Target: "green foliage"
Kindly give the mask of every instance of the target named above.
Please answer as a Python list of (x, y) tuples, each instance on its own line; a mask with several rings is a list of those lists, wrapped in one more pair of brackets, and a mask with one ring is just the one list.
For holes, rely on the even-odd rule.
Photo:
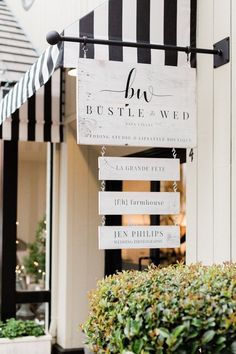
[(45, 221), (45, 217), (43, 217), (38, 223), (37, 225), (35, 237), (35, 241), (32, 243), (28, 245), (29, 253), (29, 255), (24, 258), (24, 266), (27, 274), (30, 274), (35, 276), (36, 277), (36, 281), (37, 283), (40, 278), (42, 278), (42, 273), (45, 272), (45, 249), (46, 243), (45, 234), (46, 226)]
[(214, 354), (221, 353), (236, 354), (236, 264), (215, 265), (207, 267), (199, 264), (188, 266), (179, 264), (163, 268), (150, 267), (147, 271), (126, 271), (106, 278), (98, 283), (97, 289), (90, 293), (90, 314), (88, 320), (82, 327), (87, 337), (87, 343), (92, 350), (97, 353), (144, 354), (150, 353), (161, 354), (193, 354), (197, 353)]
[(0, 322), (0, 338), (8, 338), (12, 339), (17, 337), (30, 336), (34, 336), (36, 337), (41, 336), (45, 334), (43, 326), (42, 326), (38, 324), (33, 321), (27, 320), (28, 321), (17, 320), (13, 318), (9, 319), (5, 322), (6, 323)]

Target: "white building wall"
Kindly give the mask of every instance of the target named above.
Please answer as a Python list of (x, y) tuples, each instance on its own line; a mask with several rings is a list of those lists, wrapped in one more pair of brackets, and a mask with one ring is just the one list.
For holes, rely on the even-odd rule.
[(235, 43), (236, 39), (236, 2), (232, 0), (231, 3), (231, 14), (232, 18), (231, 39), (232, 44), (231, 47), (231, 83), (232, 91), (231, 95), (232, 101), (231, 114), (232, 118), (231, 129), (231, 140), (232, 144), (231, 153), (232, 154), (231, 159), (232, 164), (231, 175), (231, 235), (231, 257), (233, 262), (236, 262), (236, 79), (235, 81), (236, 75), (236, 47)]
[(66, 93), (67, 108), (66, 113), (67, 126), (65, 143), (60, 144), (56, 151), (56, 172), (60, 174), (54, 175), (59, 194), (56, 191), (54, 207), (58, 209), (54, 213), (54, 224), (58, 224), (53, 235), (56, 252), (53, 262), (52, 287), (53, 330), (57, 333), (57, 343), (64, 348), (74, 348), (83, 346), (83, 336), (79, 326), (85, 321), (88, 313), (88, 291), (95, 287), (97, 280), (102, 278), (104, 274), (104, 252), (98, 250), (97, 227), (99, 223), (98, 208), (98, 191), (99, 187), (97, 163), (98, 152), (87, 146), (79, 146), (76, 142), (76, 132), (74, 126), (69, 121), (75, 122), (75, 94), (74, 90), (75, 78), (69, 78)]
[(231, 36), (231, 62), (217, 69), (213, 69), (213, 60), (211, 56), (198, 55), (197, 83), (198, 131), (198, 143), (193, 163), (188, 162), (187, 183), (187, 263), (199, 261), (205, 264), (220, 263), (227, 261), (235, 260), (235, 192), (235, 125), (234, 121), (235, 103), (235, 84), (233, 78), (235, 58), (235, 42), (234, 44), (236, 18), (235, 13), (235, 5), (233, 0), (222, 1), (218, 0), (198, 0), (198, 24), (197, 47), (211, 48), (214, 43), (226, 37)]
[(97, 210), (97, 157), (93, 155), (88, 147), (79, 147), (75, 142), (73, 129), (68, 128), (67, 139), (67, 143), (61, 146), (61, 172), (60, 219), (58, 263), (57, 274), (58, 280), (57, 305), (57, 313), (58, 317), (57, 326), (57, 342), (64, 348), (83, 347), (82, 337), (79, 325), (86, 319), (88, 311), (88, 291), (95, 286), (97, 280), (103, 277), (104, 267), (104, 252), (98, 251), (97, 230), (98, 221)]

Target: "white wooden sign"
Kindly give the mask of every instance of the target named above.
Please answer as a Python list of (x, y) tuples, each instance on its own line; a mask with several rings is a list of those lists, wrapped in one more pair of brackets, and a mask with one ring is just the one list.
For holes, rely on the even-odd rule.
[(195, 70), (187, 67), (158, 66), (154, 65), (106, 61), (90, 59), (79, 59), (78, 70), (77, 114), (78, 118), (78, 143), (83, 144), (106, 145), (168, 147), (179, 147), (184, 148), (196, 146), (196, 114), (195, 91)]
[(180, 209), (180, 195), (177, 191), (176, 193), (172, 192), (99, 192), (99, 215), (113, 215), (136, 214), (165, 215), (172, 214), (178, 214)]
[(173, 248), (180, 247), (180, 233), (179, 226), (113, 226), (99, 226), (99, 249), (124, 249), (133, 248), (131, 249), (140, 248)]
[(160, 181), (178, 181), (180, 178), (180, 163), (179, 159), (148, 158), (115, 157), (99, 157), (98, 161), (99, 173), (99, 180), (137, 180)]

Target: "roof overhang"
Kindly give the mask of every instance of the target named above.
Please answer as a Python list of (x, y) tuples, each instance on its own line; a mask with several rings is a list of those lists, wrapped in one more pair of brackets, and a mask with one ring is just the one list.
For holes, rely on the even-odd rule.
[[(196, 0), (182, 1), (142, 0), (107, 0), (106, 2), (88, 14), (66, 28), (63, 32), (65, 36), (75, 36), (118, 40), (123, 41), (140, 42), (186, 46), (196, 46)], [(48, 48), (0, 103), (0, 124), (5, 120), (24, 104), (41, 86), (45, 85), (57, 67), (73, 68), (77, 66), (78, 58), (84, 56), (82, 46), (77, 43), (72, 43), (66, 42)], [(181, 66), (186, 64), (186, 54), (167, 51), (155, 51), (151, 49), (137, 48), (126, 48), (100, 45), (88, 44), (87, 58), (107, 60), (144, 63), (158, 65), (166, 65)], [(196, 59), (192, 54), (192, 62)]]

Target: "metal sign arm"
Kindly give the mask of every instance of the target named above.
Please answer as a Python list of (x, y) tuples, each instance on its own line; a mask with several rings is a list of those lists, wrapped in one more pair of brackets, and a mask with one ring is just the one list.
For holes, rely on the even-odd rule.
[(214, 44), (214, 49), (197, 48), (188, 46), (184, 46), (164, 45), (148, 43), (140, 42), (130, 42), (114, 40), (107, 40), (85, 37), (73, 37), (61, 36), (57, 31), (51, 31), (46, 35), (47, 42), (51, 45), (57, 44), (62, 41), (69, 42), (83, 43), (84, 45), (88, 44), (107, 45), (127, 47), (144, 48), (148, 49), (165, 50), (175, 51), (180, 52), (184, 52), (187, 54), (193, 53), (208, 54), (214, 55), (214, 67), (216, 68), (225, 64), (229, 62), (229, 39), (228, 37), (219, 42)]

